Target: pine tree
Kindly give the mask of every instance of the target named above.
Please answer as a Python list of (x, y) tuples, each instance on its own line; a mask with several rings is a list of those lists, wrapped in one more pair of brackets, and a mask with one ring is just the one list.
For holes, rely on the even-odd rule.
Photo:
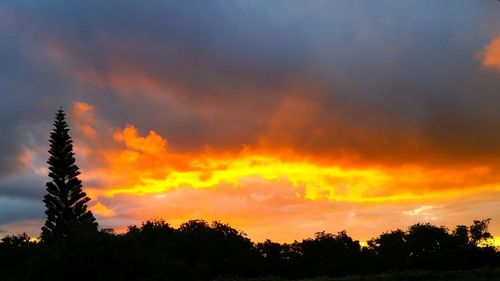
[(82, 189), (82, 183), (77, 177), (80, 173), (74, 157), (72, 140), (68, 133), (69, 129), (65, 117), (64, 111), (60, 108), (57, 113), (54, 124), (54, 128), (50, 135), (50, 147), (49, 151), (50, 156), (47, 162), (49, 165), (49, 176), (52, 180), (46, 183), (46, 187), (47, 193), (44, 197), (47, 218), (45, 224), (42, 228), (42, 240), (47, 241), (70, 236), (79, 231), (97, 231), (97, 222), (90, 210), (87, 210), (87, 204), (90, 199)]

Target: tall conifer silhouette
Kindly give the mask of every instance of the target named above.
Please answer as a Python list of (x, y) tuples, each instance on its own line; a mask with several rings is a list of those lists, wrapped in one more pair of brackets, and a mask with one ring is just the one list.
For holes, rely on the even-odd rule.
[(54, 124), (54, 128), (50, 135), (50, 147), (49, 152), (50, 156), (47, 162), (49, 165), (49, 176), (52, 180), (46, 183), (46, 187), (47, 193), (44, 197), (47, 218), (45, 224), (42, 228), (42, 234), (41, 238), (45, 241), (52, 240), (69, 236), (76, 231), (97, 230), (97, 222), (90, 210), (87, 210), (87, 203), (90, 199), (82, 189), (82, 183), (77, 177), (80, 173), (74, 157), (72, 140), (68, 133), (69, 129), (65, 117), (64, 111), (61, 107), (57, 112)]

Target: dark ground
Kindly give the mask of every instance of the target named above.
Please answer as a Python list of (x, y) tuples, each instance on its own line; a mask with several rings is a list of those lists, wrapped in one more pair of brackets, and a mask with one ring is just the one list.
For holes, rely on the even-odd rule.
[[(482, 269), (463, 271), (417, 271), (399, 272), (379, 274), (369, 275), (355, 275), (335, 278), (329, 277), (320, 277), (309, 279), (301, 279), (296, 281), (500, 281), (500, 268), (488, 268), (486, 269)], [(286, 279), (271, 277), (267, 278), (245, 279), (232, 278), (222, 279), (217, 279), (217, 281), (287, 281), (290, 279)]]

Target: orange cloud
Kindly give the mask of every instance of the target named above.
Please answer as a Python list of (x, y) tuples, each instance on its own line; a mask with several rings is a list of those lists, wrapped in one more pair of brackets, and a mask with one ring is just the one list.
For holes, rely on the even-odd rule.
[(488, 68), (496, 69), (500, 72), (500, 36), (497, 36), (485, 47), (483, 52), (481, 56), (482, 64), (483, 67)]
[(106, 206), (99, 202), (98, 202), (92, 206), (92, 211), (95, 213), (99, 214), (100, 216), (107, 217), (111, 217), (116, 216), (116, 213), (106, 207)]
[[(187, 124), (168, 139), (183, 138), (173, 143), (174, 147), (192, 150), (208, 145), (223, 151), (229, 150), (236, 151), (243, 143), (270, 151), (287, 149), (316, 158), (340, 158), (355, 165), (404, 165), (410, 163), (420, 165), (440, 165), (444, 162), (453, 165), (458, 162), (478, 165), (484, 162), (499, 162), (496, 141), (484, 141), (498, 139), (495, 132), (489, 129), (495, 113), (483, 111), (472, 114), (462, 114), (462, 108), (454, 106), (449, 109), (425, 106), (428, 101), (421, 100), (408, 94), (407, 99), (395, 92), (392, 99), (389, 86), (387, 96), (369, 95), (361, 92), (382, 92), (379, 88), (341, 89), (342, 81), (324, 81), (304, 73), (298, 73), (284, 80), (264, 79), (256, 72), (243, 72), (233, 77), (231, 72), (219, 72), (221, 67), (216, 60), (206, 58), (200, 62), (188, 54), (173, 55), (168, 65), (156, 64), (138, 54), (148, 53), (139, 46), (130, 46), (121, 52), (115, 52), (113, 46), (123, 46), (117, 38), (101, 38), (103, 47), (112, 49), (103, 53), (101, 62), (104, 67), (98, 67), (89, 62), (86, 52), (80, 44), (50, 36), (46, 48), (53, 59), (60, 63), (84, 91), (104, 91), (108, 94), (116, 94), (118, 99), (130, 108), (128, 120), (137, 114), (146, 103), (154, 114), (167, 118), (164, 113), (177, 123)], [(498, 66), (498, 51), (499, 41), (498, 37), (491, 41), (480, 56), (484, 67), (491, 68)], [(90, 138), (95, 137), (97, 128), (89, 123), (80, 127), (83, 136)], [(166, 130), (177, 126), (168, 121), (158, 125), (158, 118), (153, 118), (158, 130)], [(412, 87), (398, 90), (413, 92), (430, 91)], [(471, 138), (461, 137), (463, 131), (470, 131)], [(179, 69), (169, 69), (170, 65), (177, 65)], [(197, 136), (190, 138), (191, 132)], [(140, 127), (145, 125), (137, 121)]]
[[(473, 218), (493, 217), (492, 231), (500, 230), (494, 209), (476, 207), (482, 205), (487, 206), (500, 192), (500, 179), (497, 167), (486, 163), (463, 165), (440, 165), (409, 164), (396, 166), (372, 165), (352, 165), (343, 158), (316, 156), (289, 149), (276, 149), (263, 142), (254, 146), (245, 145), (238, 151), (224, 150), (207, 147), (198, 151), (180, 151), (171, 146), (165, 137), (151, 130), (144, 133), (131, 124), (120, 129), (106, 127), (104, 120), (100, 119), (92, 105), (85, 103), (75, 103), (71, 115), (75, 128), (81, 128), (84, 124), (100, 129), (95, 138), (76, 138), (77, 157), (83, 162), (82, 177), (93, 203), (92, 208), (103, 225), (123, 229), (126, 225), (147, 219), (163, 217), (173, 224), (196, 218), (223, 220), (247, 232), (253, 239), (260, 240), (268, 238), (285, 241), (302, 238), (322, 230), (335, 231), (346, 229), (360, 239), (366, 239), (394, 227), (403, 227), (414, 222), (431, 220), (435, 223), (448, 225), (469, 223)], [(311, 112), (315, 106), (304, 105), (290, 97), (282, 106), (286, 111), (292, 108), (300, 112)], [(279, 123), (286, 123), (289, 116), (280, 114), (278, 109), (273, 123), (280, 127)], [(460, 204), (471, 199), (467, 206)], [(303, 118), (305, 127), (310, 122)]]
[(94, 110), (93, 106), (87, 103), (83, 102), (75, 102), (72, 109), (71, 114), (71, 119), (75, 122), (76, 126), (76, 130), (78, 130), (84, 137), (89, 138), (95, 138), (97, 133), (94, 127), (94, 125), (96, 122), (94, 114)]
[(159, 194), (184, 187), (197, 189), (216, 188), (221, 185), (246, 186), (258, 179), (270, 182), (284, 181), (297, 189), (297, 197), (309, 200), (325, 200), (352, 202), (383, 202), (407, 200), (418, 200), (442, 197), (450, 197), (477, 191), (500, 190), (496, 173), (492, 168), (483, 166), (473, 166), (460, 169), (452, 168), (429, 168), (417, 166), (405, 166), (394, 168), (375, 167), (371, 168), (363, 168), (347, 167), (333, 161), (329, 163), (315, 162), (313, 158), (301, 159), (296, 155), (264, 152), (247, 147), (236, 153), (217, 153), (212, 150), (203, 151), (197, 154), (169, 152), (167, 148), (167, 141), (153, 131), (143, 137), (139, 135), (136, 128), (130, 125), (120, 131), (114, 133), (114, 141), (124, 144), (124, 149), (105, 152), (109, 185), (103, 195), (112, 196), (120, 194), (133, 194), (138, 195)]
[(94, 110), (92, 105), (82, 102), (75, 102), (73, 106), (73, 112), (76, 116), (80, 117), (83, 115), (90, 113)]
[[(486, 211), (500, 193), (472, 194), (450, 198), (427, 199), (423, 201), (381, 202), (341, 202), (326, 200), (310, 200), (296, 196), (298, 190), (284, 180), (270, 181), (256, 179), (251, 182), (238, 186), (223, 184), (216, 188), (196, 189), (185, 187), (158, 194), (122, 194), (100, 199), (112, 210), (135, 223), (151, 218), (165, 218), (175, 226), (189, 219), (202, 218), (208, 220), (221, 220), (244, 231), (254, 240), (261, 241), (268, 238), (282, 242), (289, 242), (311, 236), (316, 232), (324, 230), (334, 232), (345, 229), (356, 238), (366, 240), (389, 229), (402, 228), (417, 222), (430, 222), (440, 225), (451, 226), (470, 223), (472, 219), (486, 216), (491, 211)], [(500, 227), (493, 222), (492, 229), (493, 233), (498, 233)], [(106, 217), (102, 223), (113, 222), (113, 217)]]
[[(140, 24), (121, 34), (109, 24), (85, 35), (51, 25), (59, 21), (28, 17), (0, 9), (0, 28), (15, 27), (22, 38), (19, 47), (29, 42), (32, 47), (21, 51), (43, 58), (43, 53), (31, 49), (43, 47), (50, 60), (42, 59), (44, 70), (60, 70), (61, 78), (73, 77), (72, 81), (55, 84), (62, 86), (74, 83), (69, 90), (100, 104), (100, 108), (86, 102), (75, 102), (69, 113), (74, 135), (76, 153), (86, 188), (93, 200), (93, 210), (105, 221), (122, 228), (132, 220), (161, 216), (170, 221), (180, 222), (190, 218), (222, 219), (260, 238), (295, 239), (328, 226), (333, 231), (344, 228), (362, 233), (378, 233), (413, 220), (431, 218), (441, 223), (465, 223), (484, 214), (500, 222), (497, 198), (500, 184), (498, 131), (494, 130), (498, 114), (491, 75), (478, 76), (475, 69), (448, 66), (460, 61), (450, 56), (441, 56), (431, 61), (422, 60), (424, 54), (430, 55), (448, 45), (453, 36), (422, 46), (414, 44), (427, 39), (428, 33), (411, 33), (422, 37), (382, 40), (374, 35), (361, 45), (358, 36), (330, 33), (317, 37), (317, 32), (303, 38), (276, 28), (265, 28), (280, 34), (268, 33), (259, 40), (228, 32), (214, 38), (187, 31), (182, 24), (159, 34), (142, 29), (149, 25)], [(500, 39), (497, 35), (484, 49), (479, 57), (483, 68), (500, 70)], [(26, 153), (16, 159), (25, 166), (37, 159)], [(477, 205), (470, 203), (465, 212), (459, 204), (470, 198), (478, 201)], [(98, 109), (107, 110), (109, 119), (99, 115)], [(461, 54), (465, 44), (449, 54)], [(331, 39), (337, 36), (347, 39), (339, 43)], [(134, 124), (123, 127), (123, 119)], [(129, 23), (126, 15), (121, 15), (124, 23)], [(438, 33), (449, 34), (448, 27)], [(108, 19), (96, 21), (97, 26)]]
[(156, 133), (154, 131), (150, 131), (146, 137), (141, 137), (139, 136), (135, 127), (128, 125), (123, 131), (114, 133), (114, 139), (119, 142), (124, 142), (127, 148), (148, 154), (165, 153), (166, 151), (167, 141), (161, 137)]

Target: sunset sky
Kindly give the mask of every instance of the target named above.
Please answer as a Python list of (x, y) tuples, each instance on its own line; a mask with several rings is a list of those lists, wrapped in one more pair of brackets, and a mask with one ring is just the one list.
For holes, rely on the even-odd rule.
[(48, 139), (56, 110), (62, 105), (67, 114), (84, 189), (92, 199), (90, 206), (102, 227), (124, 231), (127, 226), (160, 217), (175, 226), (190, 219), (219, 220), (245, 232), (255, 242), (269, 238), (284, 243), (309, 237), (322, 230), (337, 232), (345, 229), (352, 237), (364, 241), (390, 229), (403, 228), (420, 221), (451, 227), (461, 224), (470, 225), (474, 219), (492, 218), (490, 231), (500, 238), (500, 2), (492, 0), (288, 1), (34, 1), (4, 0), (0, 4), (0, 236), (24, 232), (38, 237), (45, 215), (42, 200), (47, 180)]

